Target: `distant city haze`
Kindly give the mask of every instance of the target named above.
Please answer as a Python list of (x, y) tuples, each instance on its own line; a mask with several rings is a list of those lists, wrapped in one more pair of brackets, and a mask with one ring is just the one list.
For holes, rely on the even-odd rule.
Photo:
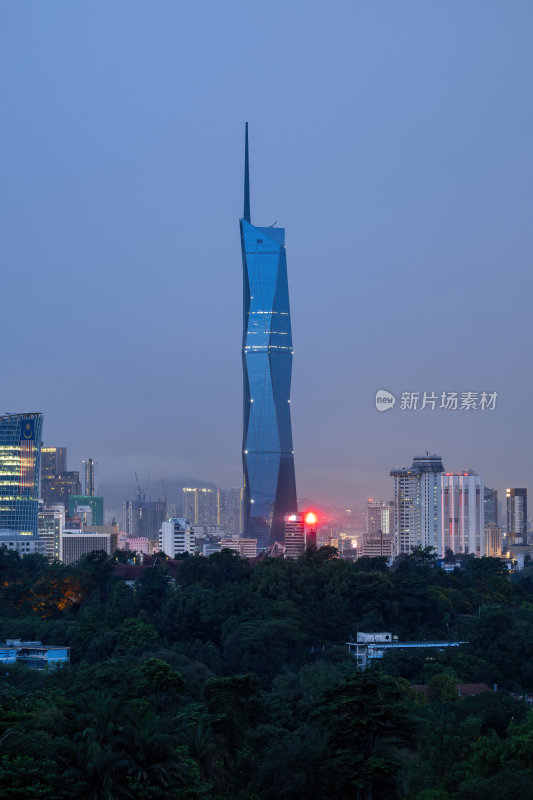
[[(0, 15), (0, 85), (3, 101), (0, 195), (3, 347), (0, 412), (42, 411), (44, 444), (68, 447), (68, 469), (82, 471), (82, 459), (94, 458), (97, 490), (111, 503), (135, 494), (135, 469), (153, 497), (162, 496), (161, 478), (173, 503), (179, 485), (192, 478), (229, 488), (242, 485), (242, 269), (238, 224), (242, 211), (244, 121), (249, 120), (253, 221), (285, 227), (294, 352), (291, 404), (297, 495), (335, 506), (363, 505), (367, 497), (392, 498), (391, 471), (427, 451), (441, 455), (446, 472), (472, 467), (503, 499), (505, 486), (533, 487), (531, 337), (533, 218), (532, 4), (484, 2), (285, 3), (275, 0), (268, 7), (242, 2), (183, 4), (169, 1), (112, 3), (95, 0), (90, 4), (4, 3)], [(494, 411), (400, 410), (401, 392), (499, 392)], [(397, 404), (385, 414), (376, 411), (375, 396), (380, 389), (395, 395)]]

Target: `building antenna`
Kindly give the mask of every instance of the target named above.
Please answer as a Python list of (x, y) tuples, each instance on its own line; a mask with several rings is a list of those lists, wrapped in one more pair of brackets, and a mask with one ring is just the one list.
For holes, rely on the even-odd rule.
[(248, 137), (248, 121), (245, 124), (245, 165), (244, 188), (244, 208), (243, 219), (249, 223), (251, 222), (250, 205), (250, 196), (249, 173), (249, 160)]

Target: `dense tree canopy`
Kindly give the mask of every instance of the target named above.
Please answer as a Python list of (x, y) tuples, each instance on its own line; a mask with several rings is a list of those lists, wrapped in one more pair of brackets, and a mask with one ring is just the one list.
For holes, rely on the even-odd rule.
[[(228, 550), (206, 558), (187, 557), (171, 570), (163, 558), (131, 587), (115, 576), (114, 560), (97, 551), (72, 567), (0, 549), (0, 638), (38, 639), (71, 647), (71, 664), (43, 672), (20, 665), (0, 665), (0, 791), (4, 798), (29, 798), (235, 800), (355, 799), (472, 800), (533, 797), (533, 717), (522, 697), (533, 690), (533, 567), (511, 577), (496, 559), (463, 558), (462, 567), (449, 572), (439, 569), (430, 551), (420, 551), (397, 561), (390, 570), (381, 558), (344, 562), (328, 547), (293, 560), (267, 559), (253, 567)], [(390, 631), (402, 640), (461, 639), (469, 644), (447, 649), (396, 650), (361, 674), (345, 644), (360, 631)], [(477, 696), (459, 697), (457, 683), (487, 684), (491, 690)], [(427, 687), (424, 695), (411, 687), (419, 683)]]

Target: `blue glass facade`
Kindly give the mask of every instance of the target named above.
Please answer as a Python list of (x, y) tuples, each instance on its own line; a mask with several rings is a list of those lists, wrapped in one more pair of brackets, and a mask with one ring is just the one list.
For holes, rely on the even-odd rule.
[(37, 413), (7, 415), (0, 417), (0, 529), (7, 529), (37, 536), (38, 530), (38, 505), (42, 430), (43, 416)]
[(246, 142), (245, 195), (245, 216), (240, 222), (243, 269), (243, 285), (244, 293), (242, 354), (244, 387), (243, 397), (244, 407), (243, 449), (245, 537), (257, 538), (259, 551), (275, 541), (284, 541), (284, 515), (297, 510), (294, 461), (290, 410), (290, 395), (293, 351), (291, 329), (284, 229), (272, 227), (263, 228), (252, 225), (249, 218), (248, 146)]

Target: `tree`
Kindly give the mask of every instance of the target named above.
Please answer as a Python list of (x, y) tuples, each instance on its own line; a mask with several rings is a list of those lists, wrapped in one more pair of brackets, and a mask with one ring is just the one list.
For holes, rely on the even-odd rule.
[(161, 659), (152, 657), (146, 660), (141, 667), (141, 672), (144, 678), (142, 687), (150, 695), (154, 696), (154, 701), (157, 708), (159, 700), (163, 696), (169, 696), (173, 698), (180, 694), (183, 689), (185, 682), (182, 674), (176, 670), (172, 670), (167, 662)]
[(374, 797), (378, 798), (395, 796), (396, 780), (401, 764), (397, 748), (408, 746), (414, 739), (415, 727), (414, 720), (406, 703), (406, 686), (395, 679), (381, 673), (357, 673), (330, 695), (323, 707), (322, 713), (328, 750), (330, 757), (324, 766), (323, 775), (324, 787), (328, 792), (323, 795), (345, 800), (370, 800)]

